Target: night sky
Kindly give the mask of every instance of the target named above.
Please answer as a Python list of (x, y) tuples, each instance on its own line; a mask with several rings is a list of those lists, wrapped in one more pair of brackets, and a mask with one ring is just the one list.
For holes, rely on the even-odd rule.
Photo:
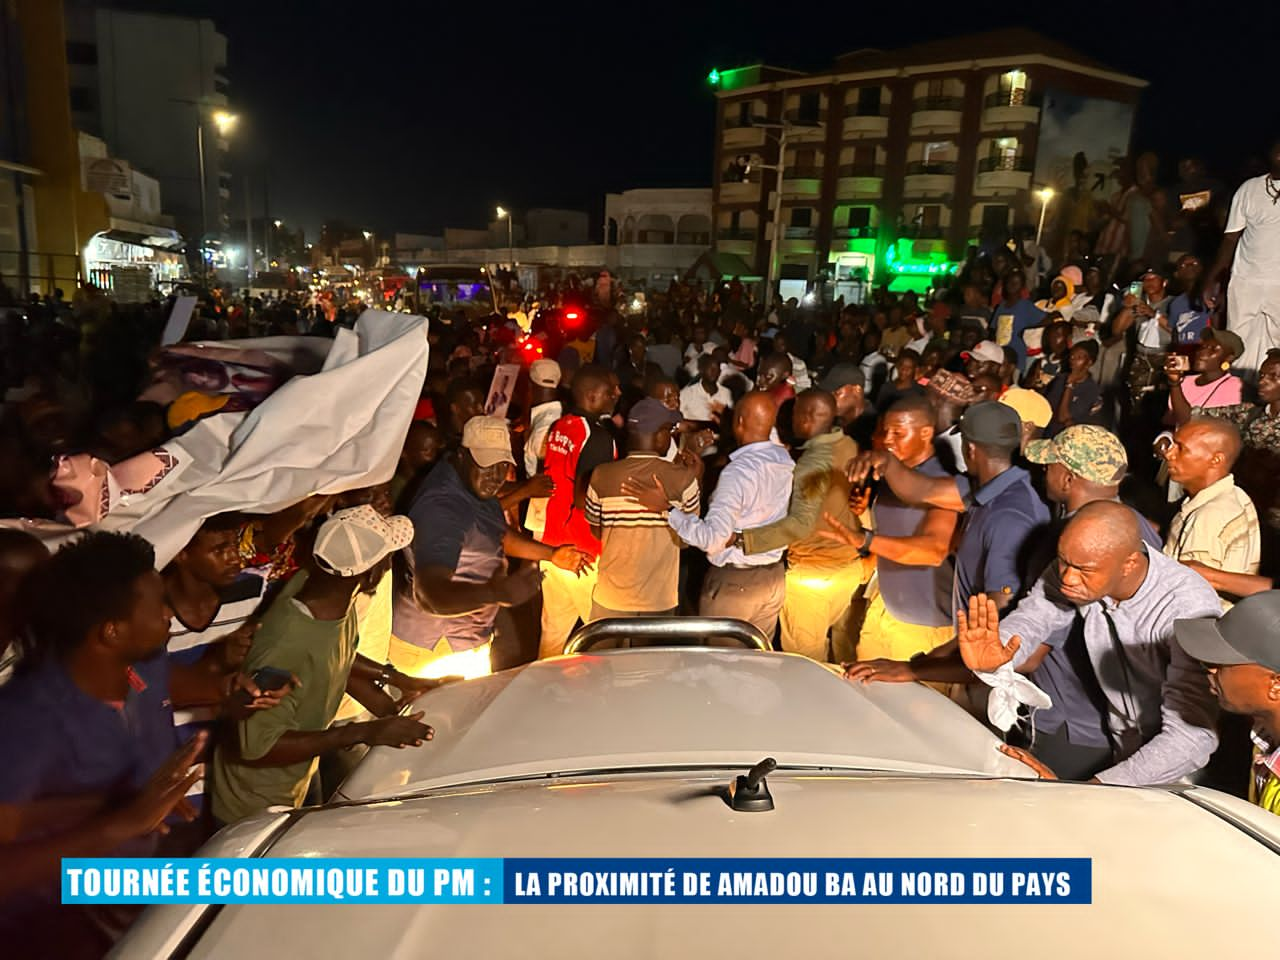
[[(864, 47), (883, 48), (1009, 26), (1025, 26), (1054, 37), (1117, 69), (1150, 80), (1139, 113), (1135, 146), (1161, 154), (1163, 178), (1171, 177), (1177, 156), (1194, 151), (1231, 184), (1280, 130), (1271, 4), (1225, 2), (1201, 8), (1198, 17), (1180, 17), (1174, 4), (941, 3), (633, 2), (606, 4), (523, 3), (507, 12), (498, 4), (442, 0), (410, 2), (263, 2), (259, 0), (124, 0), (123, 8), (212, 17), (228, 40), (231, 101), (241, 117), (232, 149), (234, 169), (269, 178), (272, 215), (306, 227), (310, 239), (327, 218), (378, 231), (434, 232), (447, 225), (482, 227), (497, 203), (516, 209), (553, 205), (585, 210), (599, 223), (605, 192), (644, 186), (707, 186), (712, 178), (714, 100), (704, 79), (708, 70), (763, 61), (804, 70), (826, 67), (837, 54)], [(244, 201), (233, 194), (232, 208), (239, 216)]]

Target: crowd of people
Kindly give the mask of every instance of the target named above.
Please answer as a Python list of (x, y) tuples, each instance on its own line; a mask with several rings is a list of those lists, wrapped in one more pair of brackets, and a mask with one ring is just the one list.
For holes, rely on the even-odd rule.
[[(52, 553), (18, 519), (61, 517), (49, 465), (72, 451), (119, 465), (225, 408), (186, 394), (162, 403), (150, 392), (164, 308), (124, 311), (89, 293), (5, 319), (0, 513), (16, 520), (0, 530), (0, 927), (23, 943), (38, 932), (52, 956), (89, 955), (109, 944), (131, 917), (102, 909), (54, 917), (58, 865), (63, 856), (189, 854), (217, 828), (276, 807), (324, 801), (367, 746), (420, 747), (432, 739), (431, 718), (408, 704), (436, 685), (561, 654), (575, 627), (601, 619), (691, 615), (742, 619), (783, 651), (838, 665), (849, 683), (925, 682), (975, 713), (1039, 776), (1147, 786), (1195, 777), (1280, 811), (1280, 590), (1280, 509), (1272, 476), (1280, 455), (1280, 146), (1268, 174), (1245, 183), (1233, 200), (1215, 267), (1188, 251), (1172, 264), (1106, 256), (1102, 238), (1076, 238), (1060, 263), (1017, 244), (973, 252), (958, 276), (921, 294), (877, 289), (867, 303), (783, 302), (765, 309), (737, 279), (704, 290), (681, 282), (637, 307), (571, 283), (473, 322), (461, 314), (431, 319), (429, 366), (394, 476), (375, 486), (310, 497), (270, 515), (244, 509), (207, 517), (188, 544), (158, 569), (152, 544), (130, 533), (89, 530)], [(244, 314), (264, 332), (331, 333), (343, 316), (299, 326), (298, 310), (277, 305)], [(494, 406), (495, 370), (519, 365), (515, 389)]]

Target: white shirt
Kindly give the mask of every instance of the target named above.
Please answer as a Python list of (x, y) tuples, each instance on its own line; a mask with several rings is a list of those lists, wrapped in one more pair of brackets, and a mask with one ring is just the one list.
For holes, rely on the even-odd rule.
[[(530, 428), (524, 448), (524, 460), (527, 474), (530, 478), (537, 473), (542, 457), (543, 449), (551, 428), (562, 414), (562, 405), (560, 401), (550, 401), (533, 407), (530, 412)], [(548, 498), (531, 498), (526, 513), (525, 527), (540, 537), (545, 527), (545, 518)]]
[(1274, 202), (1266, 189), (1267, 175), (1246, 180), (1237, 190), (1232, 201), (1225, 229), (1227, 233), (1242, 232), (1234, 257), (1232, 273), (1235, 277), (1280, 284), (1280, 202)]
[(709, 394), (704, 387), (700, 379), (680, 390), (680, 412), (683, 419), (695, 421), (711, 421), (713, 417), (713, 405), (718, 405), (725, 409), (731, 408), (733, 404), (733, 395), (723, 384), (717, 384), (715, 393)]

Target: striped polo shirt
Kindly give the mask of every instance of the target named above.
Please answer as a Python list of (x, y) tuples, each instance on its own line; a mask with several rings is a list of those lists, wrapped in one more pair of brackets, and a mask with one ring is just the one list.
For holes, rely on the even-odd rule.
[(593, 599), (598, 605), (618, 612), (663, 612), (678, 606), (678, 574), (680, 541), (668, 522), (666, 512), (652, 512), (621, 492), (622, 484), (628, 477), (648, 486), (659, 476), (674, 508), (692, 514), (700, 510), (699, 484), (691, 468), (667, 462), (654, 453), (637, 452), (617, 461), (602, 464), (593, 471), (586, 498), (585, 513), (588, 524), (602, 529), (602, 550), (598, 565), (598, 579)]
[[(208, 625), (198, 630), (182, 622), (176, 614), (170, 620), (168, 651), (169, 662), (190, 665), (202, 660), (221, 639), (241, 626), (257, 611), (267, 586), (267, 580), (256, 572), (242, 572), (233, 583), (220, 593), (221, 603)], [(211, 705), (174, 709), (174, 721), (180, 743), (185, 743), (200, 730), (209, 730), (212, 737), (219, 707)], [(201, 807), (206, 782), (201, 778), (188, 791), (187, 798), (198, 811)]]

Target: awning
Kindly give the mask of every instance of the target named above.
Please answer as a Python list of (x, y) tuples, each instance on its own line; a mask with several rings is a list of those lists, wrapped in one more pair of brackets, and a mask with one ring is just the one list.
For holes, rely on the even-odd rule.
[(718, 278), (735, 278), (745, 281), (756, 281), (764, 279), (740, 255), (717, 251), (708, 251), (698, 257), (685, 276), (693, 276), (701, 271)]
[(151, 224), (111, 217), (106, 231), (102, 231), (100, 235), (108, 239), (145, 246), (167, 251), (177, 251), (183, 247), (184, 241), (181, 235), (172, 228), (155, 224)]
[(0, 170), (4, 170), (18, 173), (30, 176), (43, 176), (43, 171), (26, 165), (0, 159)]

